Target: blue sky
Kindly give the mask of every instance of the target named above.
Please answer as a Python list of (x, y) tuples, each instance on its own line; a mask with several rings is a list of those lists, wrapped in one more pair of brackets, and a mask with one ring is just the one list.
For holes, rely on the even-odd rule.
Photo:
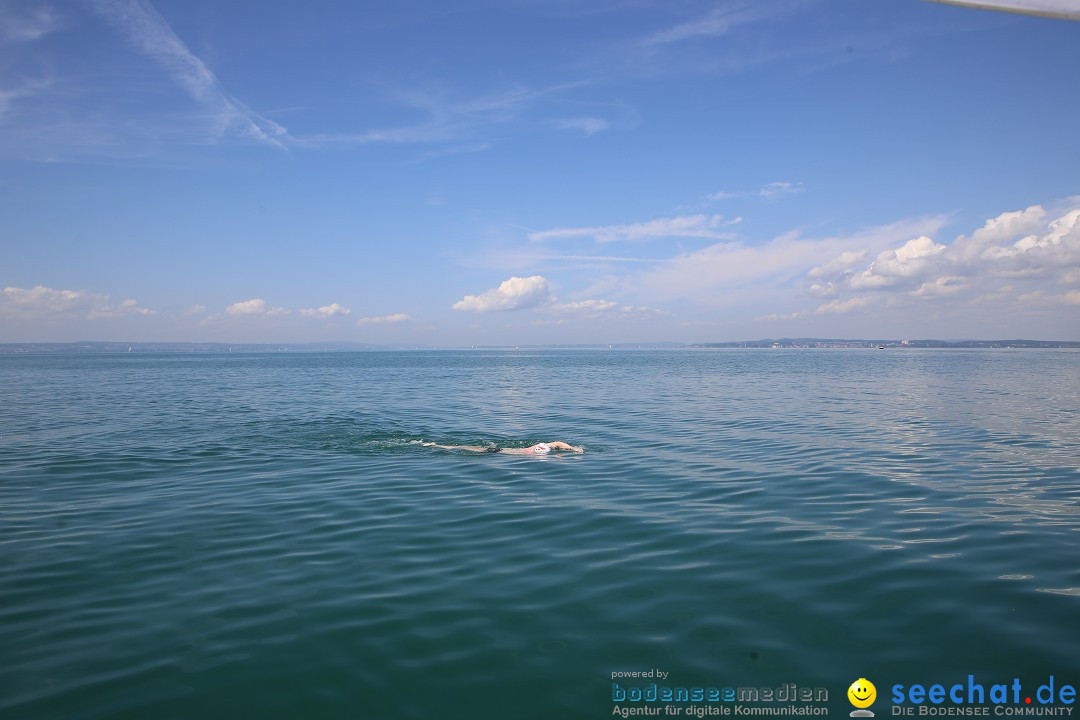
[(323, 340), (440, 345), (725, 340), (787, 336), (1077, 339), (1080, 335), (1080, 116), (1080, 23), (961, 8), (918, 0), (476, 0), (419, 2), (123, 0), (0, 0), (0, 341), (151, 340), (294, 342)]

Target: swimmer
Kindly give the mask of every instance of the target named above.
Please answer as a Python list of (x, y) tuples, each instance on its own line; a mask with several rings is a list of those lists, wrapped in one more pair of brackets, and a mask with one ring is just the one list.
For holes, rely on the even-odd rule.
[(520, 455), (543, 455), (555, 451), (562, 451), (578, 453), (584, 453), (584, 448), (559, 441), (555, 441), (547, 443), (538, 443), (527, 448), (501, 448), (494, 446), (456, 445), (443, 445), (432, 442), (423, 442), (422, 446), (444, 449), (464, 450), (481, 453), (498, 453)]

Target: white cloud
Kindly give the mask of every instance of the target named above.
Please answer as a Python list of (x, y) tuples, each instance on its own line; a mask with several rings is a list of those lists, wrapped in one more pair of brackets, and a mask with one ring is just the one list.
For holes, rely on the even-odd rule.
[(968, 285), (963, 278), (956, 276), (942, 276), (924, 283), (911, 293), (914, 297), (937, 297), (945, 295), (953, 295), (967, 288)]
[(801, 182), (794, 183), (786, 181), (767, 183), (760, 189), (758, 194), (762, 197), (769, 199), (775, 199), (787, 195), (800, 193), (805, 190), (803, 183)]
[(594, 299), (575, 302), (559, 304), (553, 306), (554, 310), (562, 312), (605, 312), (619, 308), (619, 303), (613, 301), (597, 300)]
[(680, 42), (691, 38), (723, 36), (739, 25), (760, 19), (760, 15), (752, 5), (741, 3), (733, 5), (729, 3), (716, 8), (707, 15), (672, 27), (651, 36), (645, 40), (645, 45), (660, 45)]
[(619, 309), (618, 314), (622, 317), (630, 317), (637, 318), (654, 317), (668, 314), (667, 312), (657, 309), (644, 306), (623, 305)]
[(237, 302), (225, 308), (225, 313), (236, 316), (275, 316), (286, 315), (289, 311), (282, 307), (271, 307), (267, 306), (266, 302), (260, 298), (255, 298), (250, 300)]
[(301, 309), (298, 311), (301, 316), (310, 317), (321, 317), (328, 318), (340, 315), (347, 315), (351, 314), (351, 310), (336, 303), (314, 309)]
[(496, 288), (490, 289), (478, 295), (467, 295), (452, 306), (453, 310), (480, 312), (500, 310), (517, 310), (533, 308), (551, 301), (552, 295), (547, 279), (538, 275), (525, 278), (514, 276), (504, 281)]
[[(937, 237), (953, 216), (938, 215), (912, 219), (843, 236), (808, 237), (795, 230), (763, 242), (723, 240), (702, 248), (627, 266), (625, 272), (604, 276), (600, 284), (564, 302), (544, 291), (544, 303), (557, 317), (614, 318), (635, 308), (626, 301), (653, 307), (683, 300), (703, 308), (751, 308), (772, 320), (824, 321), (819, 318), (874, 308), (910, 324), (941, 317), (959, 318), (978, 303), (1011, 304), (1026, 293), (1026, 302), (1072, 309), (1080, 277), (1080, 197), (1054, 204), (996, 216), (968, 236), (960, 236), (953, 242)], [(578, 237), (605, 240), (651, 237), (674, 232), (668, 218), (645, 223), (530, 231), (530, 240)], [(682, 215), (676, 231), (724, 232), (724, 219), (719, 215)], [(457, 310), (519, 306), (503, 294), (491, 291), (489, 297), (462, 300)], [(1058, 283), (1058, 294), (1032, 294), (1049, 282)], [(604, 297), (616, 292), (624, 299), (620, 302)], [(1013, 288), (1002, 293), (1003, 279)], [(787, 307), (776, 304), (786, 298)]]
[(108, 295), (78, 290), (55, 289), (40, 285), (28, 289), (7, 286), (0, 297), (0, 314), (10, 317), (29, 319), (53, 317), (60, 318), (84, 317), (88, 319), (96, 319), (135, 315), (146, 316), (156, 315), (156, 311), (139, 305), (135, 299), (126, 299), (117, 304), (112, 303)]
[(604, 226), (559, 228), (528, 233), (529, 241), (542, 241), (552, 239), (580, 237), (590, 237), (601, 243), (616, 241), (640, 241), (658, 238), (685, 237), (724, 239), (733, 237), (732, 233), (718, 231), (721, 227), (738, 222), (741, 218), (726, 222), (723, 215), (696, 214), (666, 218), (660, 218), (638, 223)]
[(123, 34), (133, 46), (165, 68), (182, 87), (197, 101), (210, 110), (218, 133), (234, 129), (247, 136), (264, 143), (284, 147), (282, 140), (287, 138), (287, 131), (275, 122), (262, 116), (228, 93), (215, 75), (204, 62), (191, 51), (147, 0), (99, 0), (93, 4), (95, 9)]
[[(412, 86), (397, 93), (396, 99), (411, 109), (427, 115), (427, 119), (417, 124), (355, 132), (313, 134), (299, 137), (289, 136), (288, 140), (301, 145), (341, 145), (433, 143), (460, 140), (473, 136), (478, 127), (508, 123), (516, 119), (529, 107), (546, 98), (580, 86), (582, 82), (570, 82), (539, 88), (532, 88), (516, 84), (504, 90), (468, 98), (454, 98), (451, 93), (439, 88), (417, 88)], [(492, 147), (490, 143), (472, 143), (449, 149), (444, 152), (474, 152)]]
[(21, 90), (0, 90), (0, 120), (2, 120), (8, 113), (15, 100), (24, 94)]
[(907, 242), (896, 250), (888, 250), (881, 252), (865, 271), (850, 276), (850, 286), (857, 289), (868, 289), (894, 286), (908, 280), (921, 278), (940, 266), (940, 259), (945, 250), (945, 246), (937, 243), (927, 236), (920, 236)]
[[(901, 309), (903, 299), (976, 305), (991, 303), (1019, 302), (1035, 306), (1075, 305), (1080, 297), (1080, 290), (1071, 289), (1059, 294), (1048, 293), (1043, 289), (1050, 280), (1068, 287), (1080, 283), (1080, 198), (1069, 198), (1052, 214), (1039, 205), (993, 217), (969, 235), (960, 235), (950, 244), (938, 243), (926, 233), (878, 253), (869, 265), (862, 265), (869, 249), (847, 252), (807, 272), (805, 288), (810, 295), (836, 298), (818, 309), (819, 314), (842, 312), (872, 302), (888, 302)], [(1002, 287), (1001, 279), (1007, 278), (1011, 281)]]
[(614, 301), (591, 299), (575, 302), (555, 304), (551, 306), (551, 310), (558, 313), (570, 313), (581, 316), (592, 317), (643, 318), (667, 314), (662, 311), (643, 306), (624, 305)]
[(718, 191), (705, 196), (708, 201), (713, 202), (741, 198), (748, 198), (755, 195), (770, 200), (793, 194), (797, 194), (805, 191), (804, 182), (778, 181), (767, 183), (756, 192), (742, 191)]
[(1037, 291), (1022, 295), (1018, 298), (1018, 302), (1041, 305), (1080, 305), (1080, 290), (1072, 290), (1065, 293), (1059, 294), (1049, 294), (1042, 291)]
[(140, 307), (135, 299), (125, 299), (117, 306), (111, 307), (107, 306), (93, 310), (88, 316), (89, 318), (100, 317), (113, 317), (122, 315), (135, 314), (146, 316), (156, 315), (156, 311), (148, 308)]
[(951, 253), (957, 262), (976, 263), (989, 251), (993, 253), (994, 248), (1018, 236), (1037, 232), (1043, 225), (1046, 212), (1041, 206), (1035, 205), (1021, 211), (1007, 212), (986, 221), (983, 227), (972, 233), (970, 237), (961, 235), (955, 239), (951, 246)]
[(864, 307), (872, 302), (872, 298), (868, 297), (855, 297), (844, 300), (835, 300), (819, 306), (815, 312), (819, 314), (847, 313), (859, 308)]
[(361, 326), (372, 324), (396, 324), (408, 322), (412, 322), (414, 319), (406, 313), (396, 313), (384, 316), (373, 316), (358, 318), (356, 325)]
[(1063, 267), (1080, 264), (1080, 209), (1076, 209), (1047, 224), (1046, 232), (1026, 235), (1008, 246), (993, 246), (984, 248), (980, 255), (981, 259), (1013, 270), (1036, 269), (1046, 265)]
[(869, 250), (865, 249), (854, 251), (847, 251), (842, 253), (837, 257), (821, 266), (815, 267), (808, 272), (807, 276), (811, 278), (826, 277), (832, 277), (836, 275), (845, 273), (865, 259), (869, 255)]
[(224, 312), (231, 314), (242, 315), (263, 314), (266, 310), (266, 305), (265, 301), (259, 298), (250, 300), (237, 302), (227, 307)]
[(611, 128), (611, 122), (605, 119), (596, 117), (577, 117), (560, 120), (554, 122), (557, 128), (569, 130), (578, 130), (584, 133), (587, 137), (601, 131), (607, 130)]
[(756, 318), (755, 321), (765, 321), (769, 322), (797, 320), (805, 315), (801, 312), (792, 312), (794, 313), (782, 314), (771, 314)]
[(717, 191), (706, 196), (708, 201), (719, 201), (744, 197), (748, 196), (749, 193), (728, 191)]
[[(774, 295), (785, 286), (804, 277), (810, 268), (823, 266), (846, 253), (860, 254), (867, 248), (878, 249), (916, 234), (933, 233), (946, 223), (945, 216), (930, 216), (868, 229), (852, 235), (823, 238), (804, 237), (794, 232), (783, 234), (771, 240), (754, 245), (737, 242), (723, 242), (672, 258), (666, 263), (637, 275), (635, 286), (650, 299), (667, 300), (675, 298), (688, 298), (714, 305), (734, 305), (746, 302), (748, 294)], [(827, 277), (818, 282), (821, 291), (828, 292)]]
[(26, 289), (15, 287), (6, 287), (3, 292), (6, 299), (5, 306), (31, 310), (43, 310), (56, 313), (66, 312), (99, 299), (104, 300), (106, 296), (89, 294), (84, 291), (58, 290), (39, 285), (30, 289)]
[(0, 7), (0, 45), (30, 42), (38, 39), (54, 31), (60, 27), (60, 17), (44, 3), (34, 5), (25, 14), (20, 14), (10, 7)]

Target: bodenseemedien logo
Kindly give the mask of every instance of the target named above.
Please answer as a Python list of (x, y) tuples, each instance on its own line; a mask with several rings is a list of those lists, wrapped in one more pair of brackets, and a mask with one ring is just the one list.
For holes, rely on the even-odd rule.
[(857, 709), (850, 713), (850, 717), (874, 717), (874, 713), (866, 708), (870, 707), (874, 702), (876, 698), (876, 688), (870, 681), (864, 678), (860, 678), (852, 683), (848, 689), (847, 695), (850, 702)]

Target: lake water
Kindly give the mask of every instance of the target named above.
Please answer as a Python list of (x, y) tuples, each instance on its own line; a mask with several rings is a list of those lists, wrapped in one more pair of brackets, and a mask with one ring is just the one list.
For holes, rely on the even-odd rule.
[[(612, 672), (661, 669), (675, 686), (827, 687), (831, 717), (847, 717), (847, 685), (861, 676), (877, 683), (881, 718), (893, 683), (1010, 682), (1080, 682), (1080, 355), (1077, 351), (845, 350), (406, 352), (275, 354), (0, 356), (0, 718), (604, 718), (612, 716)], [(554, 439), (585, 445), (586, 454), (534, 457), (436, 450), (420, 441), (518, 446)]]

